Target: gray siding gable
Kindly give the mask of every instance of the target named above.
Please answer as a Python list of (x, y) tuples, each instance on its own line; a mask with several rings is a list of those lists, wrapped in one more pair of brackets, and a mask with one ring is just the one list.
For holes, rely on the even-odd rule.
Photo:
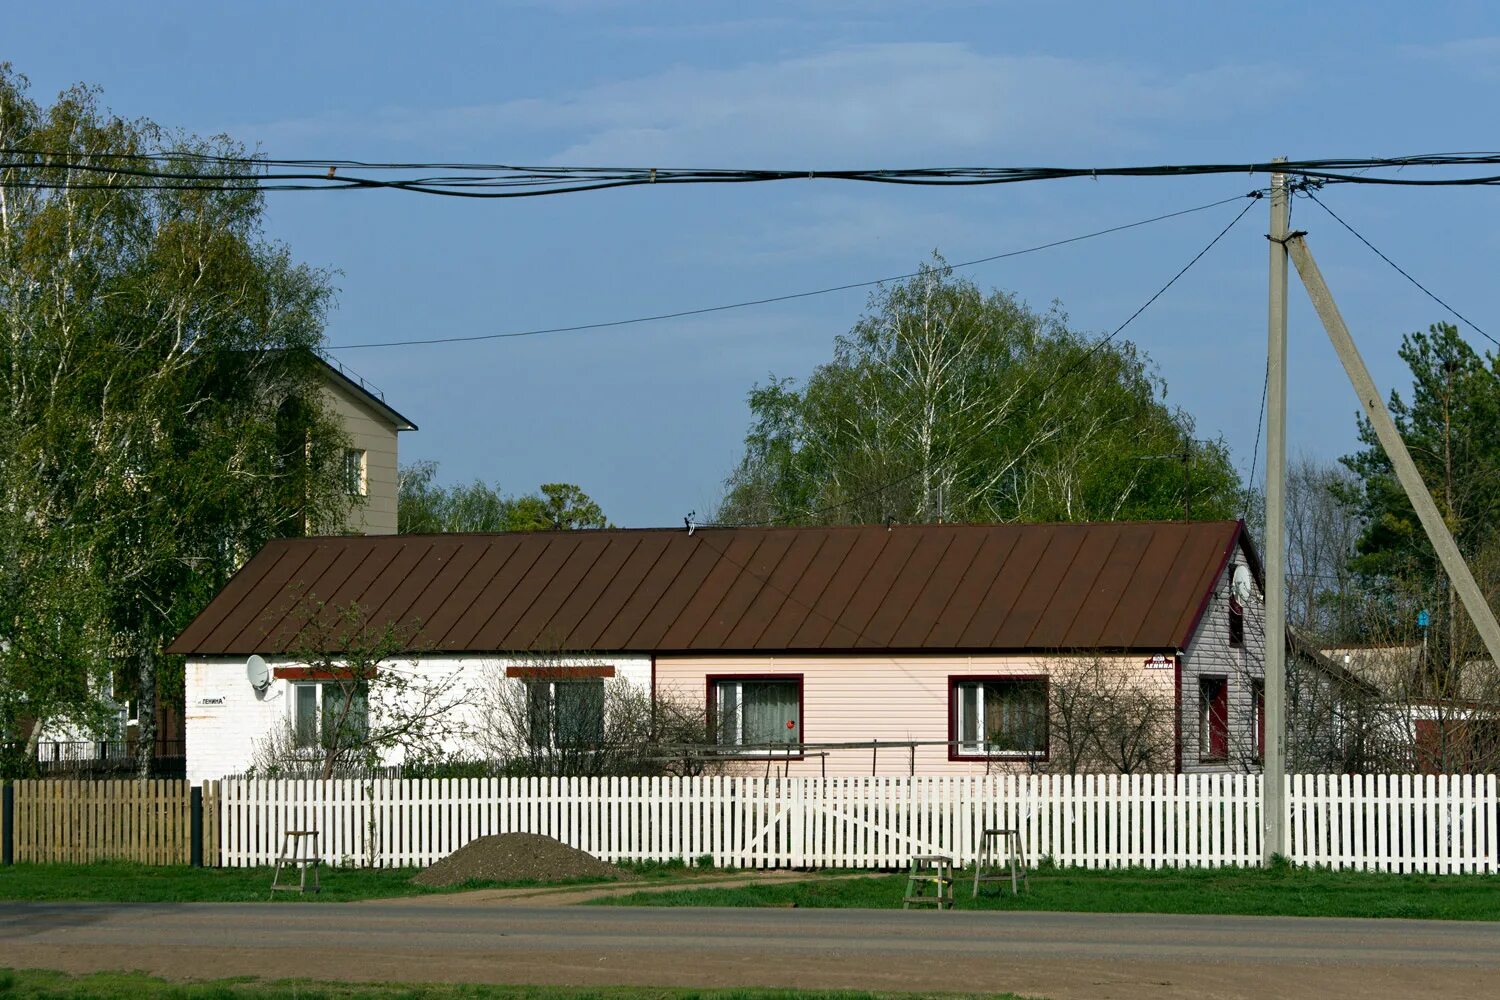
[[(1179, 687), (1178, 730), (1180, 737), (1180, 768), (1183, 773), (1232, 772), (1260, 773), (1261, 767), (1256, 747), (1254, 681), (1263, 681), (1266, 642), (1264, 598), (1254, 557), (1242, 539), (1216, 580), (1199, 623), (1183, 655)], [(1200, 682), (1207, 677), (1224, 677), (1228, 684), (1228, 759), (1207, 762), (1200, 735)], [(1244, 643), (1238, 647), (1230, 644), (1230, 594), (1235, 565), (1249, 565), (1255, 582), (1254, 598), (1244, 604)]]

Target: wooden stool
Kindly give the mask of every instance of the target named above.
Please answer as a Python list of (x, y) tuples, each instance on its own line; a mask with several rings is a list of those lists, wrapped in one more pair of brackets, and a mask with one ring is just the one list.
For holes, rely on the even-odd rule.
[[(953, 881), (953, 859), (945, 855), (914, 855), (911, 859), (906, 893), (903, 899), (903, 909), (908, 909), (913, 905), (933, 904), (940, 910), (954, 907)], [(935, 895), (929, 895), (926, 890), (930, 886), (936, 890)]]
[[(282, 848), (276, 863), (271, 889), (273, 898), (275, 891), (297, 891), (304, 894), (310, 890), (307, 884), (307, 872), (310, 867), (313, 873), (311, 892), (320, 893), (319, 870), (321, 863), (318, 848), (319, 833), (315, 831), (288, 831), (284, 834)], [(287, 866), (297, 866), (300, 876), (298, 884), (279, 884), (280, 874)]]
[[(1018, 895), (1018, 881), (1029, 889), (1024, 849), (1019, 830), (998, 828), (993, 828), (982, 831), (975, 864), (973, 895), (978, 896), (981, 882), (1002, 882), (1009, 878), (1013, 895)], [(997, 839), (1005, 842), (1009, 872), (1008, 877), (1001, 868), (1001, 874), (993, 874), (996, 864), (994, 845)]]

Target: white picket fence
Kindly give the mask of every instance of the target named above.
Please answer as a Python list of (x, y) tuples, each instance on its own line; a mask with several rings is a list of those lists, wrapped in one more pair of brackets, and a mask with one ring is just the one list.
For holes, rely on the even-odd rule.
[[(966, 861), (974, 858), (979, 833), (986, 828), (1019, 828), (1031, 859), (1049, 857), (1060, 865), (1088, 867), (1257, 865), (1261, 853), (1260, 777), (1245, 775), (1208, 775), (759, 778), (748, 777), (487, 779), (233, 780), (216, 781), (221, 865), (244, 866), (273, 864), (287, 830), (318, 830), (323, 859), (333, 865), (425, 866), (484, 835), (521, 831), (549, 835), (608, 861), (711, 857), (715, 866), (899, 869), (916, 853), (945, 853)], [(1496, 776), (1288, 775), (1290, 859), (1297, 864), (1402, 872), (1465, 873), (1498, 871)]]

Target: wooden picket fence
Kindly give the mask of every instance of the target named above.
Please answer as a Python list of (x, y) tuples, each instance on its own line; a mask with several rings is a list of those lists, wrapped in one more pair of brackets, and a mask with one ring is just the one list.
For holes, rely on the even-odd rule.
[[(429, 864), (480, 836), (511, 831), (547, 834), (609, 861), (709, 858), (720, 866), (899, 868), (915, 853), (946, 853), (968, 862), (984, 828), (1018, 828), (1032, 858), (1092, 868), (1257, 865), (1261, 854), (1260, 777), (1223, 775), (762, 778), (747, 777), (364, 780), (228, 780), (203, 784), (203, 863), (214, 867), (272, 864), (288, 829), (317, 829), (323, 859), (333, 865), (416, 866)], [(1293, 775), (1287, 777), (1289, 858), (1294, 864), (1393, 872), (1500, 873), (1500, 802), (1495, 775)], [(126, 860), (149, 864), (187, 864), (191, 856), (191, 790), (185, 781), (15, 781), (11, 829), (0, 829), (17, 862), (80, 862)]]
[(85, 863), (104, 860), (122, 860), (154, 865), (188, 864), (190, 857), (190, 786), (184, 781), (162, 780), (26, 780), (13, 782), (13, 830), (3, 831), (0, 836), (11, 836), (14, 860), (19, 863), (36, 862)]
[[(317, 829), (323, 859), (333, 865), (425, 866), (480, 836), (511, 832), (546, 834), (609, 861), (708, 857), (719, 866), (900, 868), (913, 853), (946, 853), (964, 861), (974, 858), (979, 834), (986, 828), (1018, 828), (1032, 858), (1092, 868), (1257, 865), (1261, 854), (1260, 778), (1247, 775), (1208, 775), (757, 778), (752, 777), (487, 779), (227, 780), (204, 786), (217, 804), (216, 862), (228, 866), (272, 864), (288, 829)], [(1297, 864), (1398, 872), (1493, 873), (1500, 869), (1500, 809), (1495, 776), (1364, 776), (1288, 775), (1290, 860)]]

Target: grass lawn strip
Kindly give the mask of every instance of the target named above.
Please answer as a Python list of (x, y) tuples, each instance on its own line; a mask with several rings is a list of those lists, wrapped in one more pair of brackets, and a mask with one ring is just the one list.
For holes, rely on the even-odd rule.
[[(1500, 876), (1395, 874), (1280, 868), (1268, 869), (1194, 869), (1056, 870), (1033, 875), (1029, 890), (1014, 898), (1007, 887), (986, 886), (978, 900), (970, 896), (972, 884), (956, 879), (956, 908), (962, 910), (1033, 910), (1090, 912), (1398, 918), (1482, 921), (1500, 920)], [(725, 888), (687, 888), (664, 892), (616, 894), (590, 901), (594, 905), (772, 907), (899, 908), (906, 883), (904, 874), (871, 878)]]
[[(273, 868), (194, 868), (183, 866), (150, 866), (119, 862), (103, 862), (91, 864), (28, 864), (0, 867), (0, 900), (108, 902), (266, 902), (270, 896)], [(420, 868), (324, 868), (321, 874), (322, 890), (318, 894), (278, 893), (276, 902), (337, 902), (452, 893), (478, 889), (560, 888), (616, 885), (620, 883), (601, 879), (573, 879), (550, 882), (523, 881), (515, 882), (473, 881), (445, 887), (426, 887), (410, 882)], [(678, 864), (630, 866), (647, 882), (729, 875), (724, 871), (690, 869)]]
[[(846, 991), (829, 992), (755, 989), (705, 990), (641, 988), (575, 988), (446, 984), (350, 984), (296, 980), (273, 981), (234, 979), (194, 982), (174, 982), (138, 973), (100, 973), (77, 976), (48, 971), (0, 969), (0, 995), (12, 1000), (240, 1000), (459, 1000), (873, 1000), (878, 997), (897, 997), (908, 1000), (924, 996), (961, 1000), (961, 994), (881, 994)], [(1000, 994), (994, 1000), (1024, 1000), (1013, 994)]]

